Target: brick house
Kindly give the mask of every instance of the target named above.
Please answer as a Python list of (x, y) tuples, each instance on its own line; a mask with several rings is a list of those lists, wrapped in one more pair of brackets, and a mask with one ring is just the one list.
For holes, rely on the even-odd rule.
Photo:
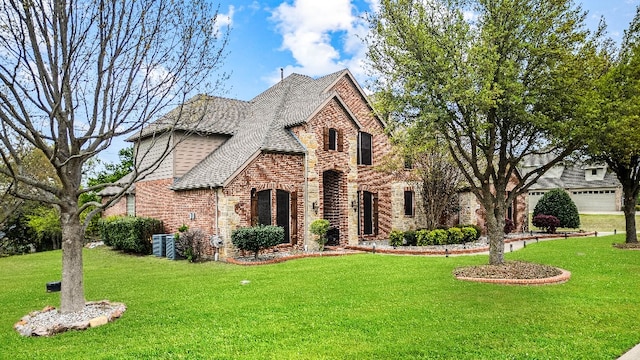
[[(105, 211), (104, 215), (135, 215), (162, 219), (167, 233), (175, 232), (183, 224), (203, 230), (207, 234), (220, 236), (226, 244), (220, 256), (230, 256), (233, 248), (230, 241), (232, 231), (238, 227), (265, 224), (281, 225), (285, 230), (285, 243), (296, 248), (313, 247), (315, 243), (308, 229), (311, 222), (320, 218), (328, 219), (332, 228), (330, 241), (337, 245), (354, 244), (364, 241), (387, 239), (390, 230), (415, 227), (415, 197), (412, 185), (405, 182), (393, 182), (392, 176), (374, 168), (392, 148), (384, 130), (385, 124), (374, 112), (362, 89), (347, 69), (316, 79), (294, 73), (249, 101), (199, 95), (189, 100), (181, 110), (181, 118), (198, 119), (197, 123), (182, 122), (173, 134), (163, 133), (162, 120), (151, 125), (129, 141), (135, 141), (137, 162), (143, 163), (157, 159), (157, 152), (171, 145), (176, 147), (153, 172), (136, 182), (125, 197)], [(115, 193), (111, 187), (101, 193), (104, 200)], [(177, 115), (177, 109), (164, 116), (170, 118)]]

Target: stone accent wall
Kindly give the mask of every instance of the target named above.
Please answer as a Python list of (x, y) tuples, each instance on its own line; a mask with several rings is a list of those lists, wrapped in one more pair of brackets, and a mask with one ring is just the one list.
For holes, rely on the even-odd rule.
[[(422, 228), (426, 222), (419, 184), (414, 182), (396, 182), (391, 185), (392, 198), (392, 229), (401, 231), (414, 230)], [(408, 216), (404, 214), (404, 191), (414, 191), (414, 216)]]

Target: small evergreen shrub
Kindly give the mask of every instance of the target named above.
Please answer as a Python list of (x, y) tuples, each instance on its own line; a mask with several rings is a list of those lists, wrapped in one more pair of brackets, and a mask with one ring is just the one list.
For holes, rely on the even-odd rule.
[(479, 237), (479, 233), (477, 232), (475, 228), (467, 226), (461, 229), (463, 236), (464, 242), (472, 242), (476, 241)]
[(113, 247), (116, 250), (120, 250), (140, 254), (151, 254), (152, 248), (152, 235), (163, 232), (162, 222), (158, 219), (138, 217), (111, 217), (100, 220), (100, 231), (101, 237), (105, 245)]
[(402, 246), (403, 242), (404, 235), (402, 231), (394, 230), (389, 234), (389, 245), (395, 247)]
[(558, 227), (569, 228), (580, 228), (580, 217), (576, 205), (571, 199), (568, 193), (562, 189), (553, 189), (543, 195), (536, 205), (533, 214), (534, 218), (538, 215), (554, 215), (560, 222)]
[(551, 233), (555, 233), (556, 228), (560, 226), (560, 220), (556, 217), (552, 215), (538, 214), (532, 219), (532, 224), (537, 227), (546, 229), (546, 232)]
[(429, 230), (423, 229), (416, 231), (417, 245), (420, 246), (424, 246), (433, 245), (430, 242), (429, 234)]
[(231, 239), (233, 244), (240, 250), (253, 252), (256, 259), (260, 251), (277, 245), (284, 241), (284, 228), (272, 225), (260, 225), (255, 227), (245, 227), (236, 229), (232, 234)]
[(404, 232), (404, 245), (409, 246), (416, 246), (417, 244), (417, 238), (416, 231), (412, 230), (409, 230)]
[(447, 243), (448, 237), (448, 231), (443, 229), (434, 229), (436, 230), (432, 230), (429, 234), (429, 242), (434, 245), (444, 245)]
[(327, 219), (317, 219), (312, 222), (310, 226), (310, 231), (317, 236), (317, 240), (320, 250), (322, 251), (327, 241), (327, 232), (329, 231), (330, 223)]
[(463, 224), (458, 226), (461, 228), (468, 227), (470, 227), (476, 230), (477, 235), (475, 240), (476, 240), (481, 236), (483, 229), (479, 226), (476, 224)]
[(448, 229), (448, 238), (447, 240), (448, 244), (459, 244), (463, 242), (464, 241), (464, 237), (463, 233), (461, 229), (457, 227), (452, 227)]

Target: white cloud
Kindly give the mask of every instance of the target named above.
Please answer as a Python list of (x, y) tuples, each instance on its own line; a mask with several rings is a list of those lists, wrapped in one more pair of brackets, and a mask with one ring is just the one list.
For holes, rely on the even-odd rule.
[(235, 8), (233, 5), (229, 5), (228, 9), (228, 13), (218, 13), (214, 27), (214, 34), (218, 34), (221, 29), (225, 29), (230, 27), (233, 23), (233, 17), (235, 13)]
[[(321, 76), (347, 67), (355, 74), (364, 74), (363, 65), (366, 52), (362, 39), (368, 32), (368, 27), (362, 15), (350, 0), (294, 0), (293, 4), (283, 3), (273, 10), (271, 20), (275, 22), (277, 30), (282, 36), (282, 43), (281, 50), (290, 52), (297, 63), (285, 66), (285, 75), (295, 72), (311, 76)], [(267, 79), (271, 83), (277, 82), (280, 78), (280, 69), (275, 69)], [(369, 12), (379, 8), (379, 0), (366, 0)]]

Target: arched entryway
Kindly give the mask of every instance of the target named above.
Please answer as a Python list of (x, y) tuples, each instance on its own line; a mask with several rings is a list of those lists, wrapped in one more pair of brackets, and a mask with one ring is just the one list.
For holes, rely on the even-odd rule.
[(343, 220), (347, 215), (343, 216), (343, 211), (346, 207), (344, 203), (343, 184), (343, 173), (335, 170), (328, 170), (323, 173), (323, 218), (329, 221), (330, 225), (330, 230), (327, 236), (327, 245), (339, 245), (340, 241), (340, 236), (347, 234), (346, 224)]

